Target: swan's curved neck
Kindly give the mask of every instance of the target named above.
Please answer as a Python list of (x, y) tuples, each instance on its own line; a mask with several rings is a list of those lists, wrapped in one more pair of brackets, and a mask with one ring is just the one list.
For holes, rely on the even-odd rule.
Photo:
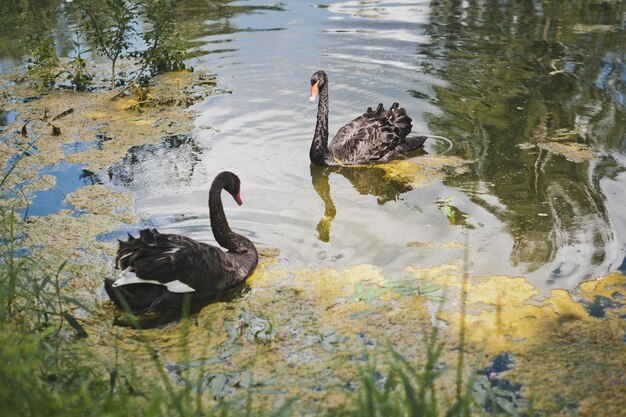
[(214, 237), (220, 246), (232, 252), (240, 253), (255, 250), (251, 241), (245, 237), (232, 231), (229, 225), (225, 215), (221, 198), (221, 192), (225, 185), (214, 183), (211, 187), (209, 194), (209, 207), (211, 226)]
[(332, 160), (328, 148), (328, 116), (329, 112), (328, 85), (327, 80), (319, 90), (319, 98), (317, 120), (314, 137), (310, 150), (310, 158), (312, 162), (318, 165), (329, 165), (329, 160)]

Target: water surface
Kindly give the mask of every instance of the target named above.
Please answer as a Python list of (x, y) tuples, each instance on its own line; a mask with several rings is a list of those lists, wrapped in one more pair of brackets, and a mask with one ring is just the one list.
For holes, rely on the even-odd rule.
[[(244, 10), (229, 17), (223, 30), (200, 37), (206, 54), (199, 60), (215, 70), (222, 85), (233, 93), (216, 96), (197, 106), (197, 139), (208, 148), (202, 155), (202, 170), (210, 175), (228, 168), (242, 177), (245, 206), (227, 205), (232, 225), (250, 235), (257, 243), (281, 248), (281, 259), (287, 266), (344, 266), (371, 262), (399, 275), (406, 266), (432, 266), (461, 259), (460, 249), (425, 249), (406, 245), (411, 242), (464, 242), (467, 233), (471, 274), (522, 274), (540, 288), (573, 288), (579, 281), (595, 278), (619, 267), (625, 257), (624, 180), (625, 123), (623, 94), (625, 82), (623, 6), (600, 3), (575, 2), (566, 7), (518, 2), (484, 5), (474, 2), (385, 1), (320, 3), (296, 1), (279, 3), (277, 8)], [(400, 102), (413, 119), (413, 132), (447, 137), (455, 144), (448, 153), (473, 161), (467, 174), (415, 189), (387, 181), (377, 169), (361, 173), (331, 172), (309, 167), (308, 154), (317, 108), (307, 102), (310, 75), (319, 68), (327, 71), (330, 79), (330, 134), (372, 105)], [(158, 186), (137, 201), (141, 208), (156, 214), (192, 212), (205, 219), (206, 182), (178, 188), (176, 200), (163, 198)], [(450, 225), (435, 201), (453, 196), (452, 204), (468, 216), (472, 229)], [(574, 160), (540, 145), (556, 142), (579, 144), (593, 153), (592, 160)], [(325, 237), (317, 226), (331, 202), (335, 213)], [(445, 141), (430, 140), (425, 149), (431, 154), (444, 153), (449, 147)], [(184, 230), (184, 221), (171, 227)]]

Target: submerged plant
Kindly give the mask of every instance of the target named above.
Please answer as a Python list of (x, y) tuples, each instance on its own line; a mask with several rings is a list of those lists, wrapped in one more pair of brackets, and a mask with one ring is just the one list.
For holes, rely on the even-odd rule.
[(361, 300), (368, 304), (371, 304), (384, 294), (392, 292), (402, 295), (413, 295), (422, 296), (427, 299), (433, 301), (446, 301), (445, 297), (430, 294), (444, 288), (438, 284), (430, 284), (420, 285), (414, 280), (408, 279), (406, 280), (382, 280), (376, 283), (357, 283), (355, 289), (355, 293), (350, 300)]

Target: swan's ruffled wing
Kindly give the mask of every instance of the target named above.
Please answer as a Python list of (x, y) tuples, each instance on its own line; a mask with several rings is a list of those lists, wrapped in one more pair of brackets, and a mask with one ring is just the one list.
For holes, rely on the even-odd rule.
[(349, 165), (370, 163), (385, 160), (387, 155), (391, 153), (403, 144), (412, 127), (411, 119), (406, 113), (405, 109), (399, 107), (398, 103), (394, 103), (389, 110), (385, 110), (381, 102), (375, 112), (370, 108), (363, 114), (341, 128), (329, 146), (331, 153), (337, 162)]
[(164, 284), (174, 281), (179, 281), (189, 286), (198, 292), (207, 292), (220, 291), (226, 289), (221, 287), (227, 286), (237, 272), (237, 266), (229, 256), (218, 248), (183, 236), (166, 234), (162, 234), (154, 229), (145, 229), (140, 231), (140, 237), (134, 239), (131, 235), (126, 243), (121, 240), (116, 259), (117, 267), (123, 270), (129, 268), (139, 279), (157, 281)]

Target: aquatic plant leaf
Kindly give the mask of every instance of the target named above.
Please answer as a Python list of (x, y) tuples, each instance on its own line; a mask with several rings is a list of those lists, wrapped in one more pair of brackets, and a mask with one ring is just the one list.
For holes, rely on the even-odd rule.
[(364, 301), (365, 303), (369, 304), (373, 303), (376, 299), (386, 292), (387, 292), (387, 290), (383, 288), (375, 288), (371, 287), (364, 290), (360, 295), (360, 299)]
[(63, 312), (63, 316), (74, 330), (76, 331), (78, 337), (79, 337), (83, 338), (88, 336), (88, 335), (86, 331), (82, 326), (71, 314), (67, 312)]
[(335, 350), (335, 348), (329, 341), (323, 340), (320, 344), (322, 348), (328, 352), (334, 352)]
[(441, 212), (447, 217), (450, 223), (454, 224), (455, 220), (455, 213), (453, 209), (453, 208), (447, 205), (444, 205), (439, 207)]
[(199, 367), (205, 365), (213, 364), (221, 362), (222, 358), (218, 356), (214, 356), (203, 359), (200, 359), (184, 363), (174, 365), (170, 365), (172, 369), (182, 370), (193, 367)]
[[(292, 412), (293, 404), (296, 402), (297, 398), (290, 398), (277, 410), (268, 417), (284, 417), (291, 416)], [(284, 392), (275, 392), (279, 394)], [(268, 393), (270, 392), (266, 392), (264, 393)]]
[(219, 397), (223, 396), (223, 391), (225, 387), (228, 380), (227, 376), (223, 374), (216, 374), (211, 380), (209, 387), (211, 394), (215, 397)]
[(225, 351), (220, 354), (220, 357), (223, 359), (227, 358), (231, 356), (238, 351), (244, 346), (240, 344), (235, 344), (233, 345)]
[(520, 414), (511, 400), (508, 400), (499, 396), (496, 396), (495, 401), (498, 406), (508, 414), (514, 417), (520, 417)]
[(357, 319), (362, 318), (368, 316), (377, 312), (378, 308), (374, 308), (366, 310), (365, 310), (349, 314), (347, 316), (348, 319)]
[(418, 289), (417, 284), (414, 280), (397, 280), (393, 281), (385, 281), (381, 283), (382, 286), (402, 295), (412, 295), (418, 293)]
[(226, 320), (228, 321), (224, 321), (224, 328), (229, 337), (229, 340), (232, 341), (237, 338), (239, 334), (233, 323), (233, 322)]
[(240, 387), (247, 388), (254, 386), (254, 380), (252, 375), (250, 371), (246, 370), (242, 375), (239, 384)]
[(419, 289), (419, 293), (422, 294), (426, 294), (440, 290), (444, 286), (437, 284), (426, 284), (428, 285), (421, 286)]
[(322, 333), (322, 337), (326, 338), (335, 334), (336, 334), (336, 329), (333, 328), (333, 329), (328, 330)]
[(474, 399), (476, 403), (482, 406), (486, 403), (488, 396), (488, 392), (490, 389), (490, 384), (486, 376), (481, 375), (477, 377), (472, 386)]
[(425, 295), (424, 298), (425, 298), (431, 301), (442, 302), (444, 302), (448, 300), (446, 297), (440, 296)]

